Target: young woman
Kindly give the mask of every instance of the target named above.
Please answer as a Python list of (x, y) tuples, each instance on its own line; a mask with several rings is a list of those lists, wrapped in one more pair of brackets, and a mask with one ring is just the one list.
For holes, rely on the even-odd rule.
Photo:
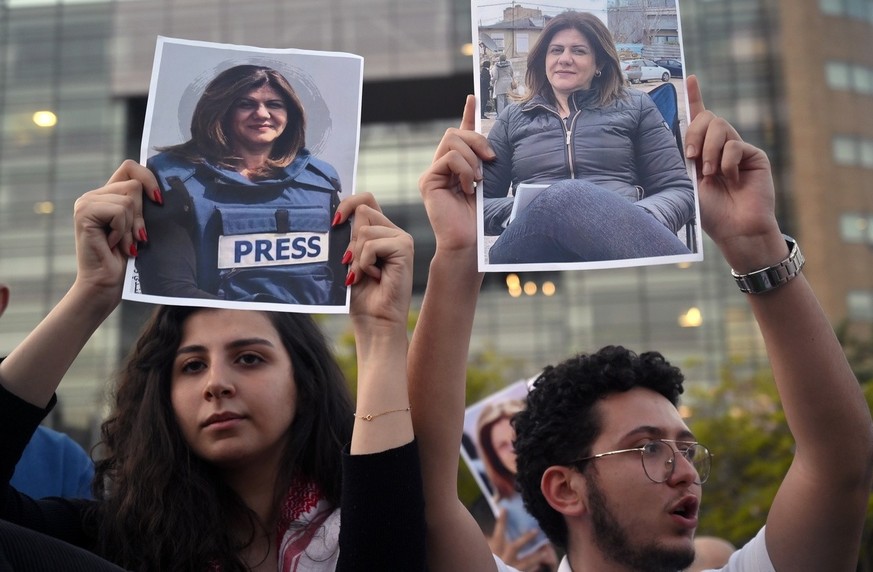
[[(331, 165), (314, 157), (305, 146), (305, 113), (299, 98), (285, 77), (272, 68), (248, 64), (235, 66), (218, 74), (206, 87), (191, 118), (191, 140), (165, 148), (146, 163), (158, 178), (162, 208), (147, 206), (152, 240), (144, 245), (137, 260), (143, 294), (162, 296), (323, 305), (344, 305), (347, 291), (340, 261), (348, 237), (344, 227), (331, 228), (341, 188), (338, 174)], [(235, 246), (273, 232), (297, 238), (293, 247), (280, 252), (279, 246), (257, 263), (225, 254)]]
[(359, 372), (356, 410), (324, 338), (308, 316), (215, 309), (160, 307), (146, 327), (120, 375), (114, 406), (102, 429), (104, 456), (98, 461), (94, 501), (32, 500), (7, 486), (10, 473), (34, 429), (55, 403), (54, 391), (67, 368), (93, 332), (118, 304), (126, 259), (135, 240), (147, 235), (141, 214), (142, 195), (158, 186), (153, 175), (142, 166), (126, 161), (105, 186), (78, 199), (75, 212), (78, 268), (75, 284), (45, 320), (0, 365), (0, 517), (4, 518), (0, 555), (25, 569), (43, 566), (63, 555), (74, 569), (111, 569), (111, 563), (132, 570), (423, 570), (424, 515), (417, 451), (413, 438), (406, 383), (406, 323), (411, 289), (412, 238), (385, 219), (369, 195), (352, 196), (338, 207), (340, 225), (354, 214), (347, 281), (353, 285), (351, 313), (355, 331)]
[[(625, 88), (616, 49), (609, 31), (599, 18), (589, 13), (567, 11), (549, 21), (528, 56), (525, 97), (501, 113), (487, 136), (497, 158), (484, 165), (484, 234), (499, 236), (489, 251), (489, 263), (579, 262), (685, 254), (691, 252), (675, 233), (695, 215), (693, 186), (675, 139), (651, 98), (642, 92)], [(552, 185), (509, 223), (514, 191), (521, 182)]]

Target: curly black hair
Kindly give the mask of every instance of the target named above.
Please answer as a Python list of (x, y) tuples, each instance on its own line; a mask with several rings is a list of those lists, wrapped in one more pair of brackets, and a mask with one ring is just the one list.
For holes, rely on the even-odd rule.
[(552, 465), (567, 465), (579, 458), (589, 455), (591, 445), (601, 432), (601, 422), (596, 405), (605, 396), (641, 387), (656, 391), (677, 407), (684, 377), (679, 368), (672, 366), (659, 352), (646, 352), (639, 355), (621, 346), (607, 346), (592, 354), (579, 354), (555, 366), (547, 366), (534, 383), (527, 397), (525, 409), (514, 416), (512, 423), (516, 434), (517, 473), (516, 478), (526, 508), (553, 543), (566, 550), (568, 532), (564, 518), (548, 504), (542, 493), (540, 485), (543, 474)]

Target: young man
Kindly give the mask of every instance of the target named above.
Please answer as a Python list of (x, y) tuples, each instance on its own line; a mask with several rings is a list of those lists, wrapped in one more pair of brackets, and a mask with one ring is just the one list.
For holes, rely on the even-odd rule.
[[(761, 329), (787, 420), (797, 444), (795, 457), (769, 511), (766, 527), (754, 540), (734, 554), (727, 571), (808, 570), (854, 570), (873, 473), (873, 425), (866, 403), (831, 327), (801, 271), (802, 258), (794, 243), (783, 236), (774, 215), (774, 191), (769, 162), (764, 152), (744, 142), (730, 125), (704, 108), (696, 78), (690, 76), (687, 83), (693, 119), (686, 133), (686, 155), (697, 163), (702, 224), (736, 274)], [(553, 541), (567, 550), (559, 571), (679, 570), (692, 562), (697, 513), (709, 464), (709, 453), (696, 442), (673, 405), (681, 389), (681, 374), (657, 355), (638, 356), (615, 347), (545, 374), (529, 399), (535, 404), (516, 426), (521, 484), (527, 504)], [(438, 148), (432, 165), (420, 178), (420, 189), (438, 241), (427, 291), (409, 354), (412, 409), (424, 469), (430, 569), (482, 571), (507, 568), (492, 557), (474, 522), (458, 502), (455, 483), (464, 408), (464, 369), (480, 277), (476, 270), (474, 181), (481, 179), (481, 161), (494, 158), (486, 140), (472, 131), (476, 103), (469, 98), (461, 128), (448, 130)], [(619, 364), (631, 381), (622, 385), (603, 372), (606, 364)], [(575, 398), (601, 377), (606, 390), (600, 396)], [(571, 390), (572, 399), (555, 397), (557, 385)], [(548, 414), (553, 433), (535, 427)], [(647, 384), (637, 382), (655, 371), (659, 381)]]

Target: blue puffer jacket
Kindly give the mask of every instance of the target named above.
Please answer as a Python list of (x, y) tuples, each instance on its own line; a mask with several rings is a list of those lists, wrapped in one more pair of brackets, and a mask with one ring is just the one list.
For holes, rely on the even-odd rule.
[[(693, 186), (675, 138), (651, 98), (639, 90), (628, 89), (625, 96), (605, 107), (598, 107), (596, 90), (582, 90), (574, 93), (569, 102), (571, 113), (565, 124), (556, 108), (539, 95), (522, 104), (509, 105), (498, 117), (487, 137), (498, 158), (484, 165), (485, 226), (487, 234), (499, 234), (511, 208), (511, 199), (506, 199), (508, 192), (520, 183), (553, 182), (569, 179), (583, 179), (615, 192), (647, 210), (671, 231), (677, 232), (695, 213)], [(507, 208), (495, 208), (500, 201)]]

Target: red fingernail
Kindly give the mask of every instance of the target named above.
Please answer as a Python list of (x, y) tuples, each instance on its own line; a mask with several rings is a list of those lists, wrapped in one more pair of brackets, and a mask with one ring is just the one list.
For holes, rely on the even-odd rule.
[(138, 233), (138, 235), (140, 242), (147, 242), (148, 238), (146, 230), (143, 228), (141, 228)]
[(160, 189), (157, 188), (153, 190), (153, 197), (155, 202), (159, 205), (163, 205), (163, 198)]
[(338, 225), (341, 221), (342, 216), (340, 212), (337, 212), (334, 217), (331, 225), (332, 227)]
[(352, 255), (351, 251), (346, 251), (343, 256), (341, 262), (343, 265), (347, 265), (352, 259)]
[(355, 273), (352, 271), (350, 271), (347, 276), (345, 283), (346, 286), (350, 286), (354, 281), (355, 279)]
[(138, 251), (135, 243), (130, 244), (129, 252), (131, 257), (136, 257), (138, 253)]

